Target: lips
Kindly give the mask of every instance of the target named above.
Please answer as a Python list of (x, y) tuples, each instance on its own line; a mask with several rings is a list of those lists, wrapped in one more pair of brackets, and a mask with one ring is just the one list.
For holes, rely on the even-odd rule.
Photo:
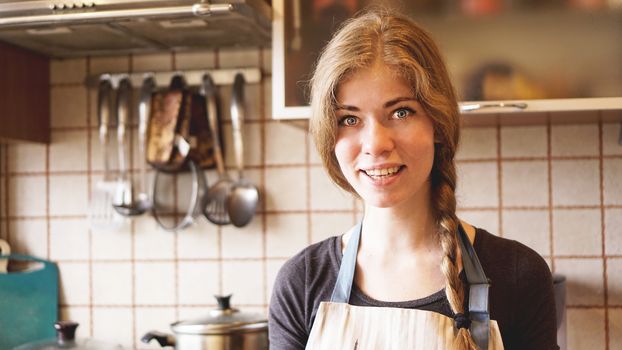
[(399, 165), (395, 166), (364, 169), (360, 170), (366, 174), (366, 175), (374, 179), (378, 179), (387, 178), (395, 175), (399, 173), (403, 169), (404, 165)]

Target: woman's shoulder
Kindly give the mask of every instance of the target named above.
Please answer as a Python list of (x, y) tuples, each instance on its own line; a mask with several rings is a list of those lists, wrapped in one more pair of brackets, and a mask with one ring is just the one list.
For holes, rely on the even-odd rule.
[(306, 277), (327, 272), (338, 266), (340, 259), (336, 253), (340, 248), (340, 236), (332, 236), (316, 243), (309, 245), (287, 260), (280, 269), (277, 280), (291, 281)]

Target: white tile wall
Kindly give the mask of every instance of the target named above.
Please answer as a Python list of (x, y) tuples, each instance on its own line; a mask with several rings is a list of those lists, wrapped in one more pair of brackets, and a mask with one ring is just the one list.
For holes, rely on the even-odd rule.
[(503, 237), (519, 241), (533, 249), (541, 255), (546, 256), (550, 256), (549, 224), (548, 211), (540, 210), (505, 210), (503, 213)]
[(497, 154), (497, 129), (493, 127), (480, 127), (476, 128), (463, 129), (461, 135), (461, 142), (458, 148), (458, 151), (455, 158), (459, 160), (472, 159), (477, 159), (496, 158)]
[(45, 145), (24, 143), (19, 145), (19, 147), (14, 146), (10, 147), (7, 147), (8, 167), (11, 171), (20, 172), (44, 172), (46, 169), (46, 149)]
[(77, 85), (75, 86), (52, 86), (50, 93), (50, 123), (52, 127), (86, 127), (88, 118), (87, 115), (87, 88)]
[[(265, 313), (276, 274), (285, 261), (307, 245), (346, 230), (362, 217), (362, 206), (353, 197), (334, 186), (326, 176), (310, 136), (298, 125), (271, 121), (270, 49), (232, 49), (227, 50), (54, 60), (52, 64), (51, 109), (52, 141), (50, 145), (14, 144), (2, 147), (0, 162), (0, 236), (10, 239), (15, 251), (56, 260), (61, 274), (61, 318), (80, 321), (79, 336), (109, 338), (108, 333), (128, 349), (159, 349), (157, 344), (141, 344), (139, 338), (148, 330), (168, 331), (171, 322), (199, 316), (215, 306), (212, 294), (234, 293), (233, 304), (244, 310)], [(577, 125), (504, 126), (464, 129), (458, 156), (458, 217), (495, 234), (518, 240), (545, 256), (552, 269), (568, 277), (569, 349), (616, 349), (622, 346), (622, 301), (620, 280), (622, 248), (622, 190), (620, 186), (622, 147), (618, 146), (619, 123), (602, 124)], [(246, 86), (248, 114), (245, 135), (246, 177), (260, 188), (261, 197), (256, 218), (246, 228), (218, 227), (199, 217), (193, 226), (176, 233), (162, 231), (148, 215), (130, 220), (116, 230), (91, 230), (87, 221), (89, 189), (102, 179), (101, 152), (97, 136), (96, 89), (84, 87), (85, 77), (105, 72), (127, 72), (130, 67), (135, 71), (232, 67), (263, 67), (264, 82)], [(231, 86), (220, 87), (228, 170), (237, 179), (232, 152), (229, 106)], [(177, 179), (179, 206), (188, 188), (186, 175)], [(210, 184), (216, 181), (215, 171), (206, 171)], [(133, 148), (134, 168), (138, 162), (135, 136)]]
[(551, 152), (553, 156), (593, 156), (598, 155), (599, 150), (598, 131), (598, 124), (581, 124), (579, 125), (553, 125), (551, 129)]
[(608, 304), (611, 305), (622, 306), (622, 279), (619, 277), (622, 276), (622, 259), (620, 258), (607, 259), (607, 276)]
[(547, 162), (543, 161), (513, 161), (509, 162), (502, 162), (502, 193), (504, 206), (534, 206), (539, 207), (548, 205), (548, 171)]
[(486, 162), (464, 163), (457, 163), (458, 182), (456, 194), (457, 202), (459, 207), (495, 207), (499, 205), (498, 176), (498, 167), (497, 162)]
[(9, 176), (8, 181), (8, 194), (9, 198), (20, 198), (17, 201), (9, 200), (8, 207), (8, 216), (46, 216), (46, 180), (45, 176), (17, 176), (15, 177)]
[(132, 265), (128, 262), (95, 262), (92, 266), (93, 286), (92, 295), (93, 299), (92, 301), (94, 305), (123, 305), (130, 306), (133, 302), (133, 283), (132, 285), (133, 276)]
[(267, 225), (270, 229), (266, 237), (266, 256), (279, 258), (292, 256), (310, 243), (308, 237), (307, 214), (275, 214), (273, 215), (267, 215)]
[(136, 337), (133, 333), (133, 327), (134, 319), (131, 308), (123, 307), (124, 308), (114, 307), (95, 307), (93, 310), (93, 338), (96, 339), (104, 340), (111, 345), (132, 344), (132, 343)]
[(50, 65), (50, 80), (51, 84), (66, 84), (73, 83), (82, 84), (86, 78), (87, 66), (86, 59), (82, 58), (72, 58), (68, 59), (53, 60)]
[(223, 295), (233, 294), (231, 301), (231, 305), (261, 305), (265, 303), (266, 299), (264, 281), (264, 269), (263, 264), (258, 261), (224, 261), (222, 267), (222, 291)]
[(554, 160), (552, 163), (552, 195), (553, 205), (597, 205), (600, 203), (599, 186), (599, 166), (597, 160)]
[(607, 255), (622, 255), (622, 232), (620, 229), (622, 226), (622, 209), (605, 209), (605, 250)]
[(49, 175), (49, 198), (50, 202), (49, 211), (50, 215), (54, 216), (67, 215), (87, 215), (87, 208), (84, 204), (88, 202), (88, 190), (87, 177), (84, 175)]
[(52, 131), (51, 135), (51, 139), (49, 159), (49, 171), (87, 171), (87, 134), (83, 131)]
[(195, 69), (214, 68), (216, 55), (212, 52), (181, 52), (175, 54), (176, 69)]
[[(12, 251), (34, 256), (48, 258), (48, 236), (47, 223), (44, 218), (36, 218), (38, 219), (10, 221), (8, 231), (13, 233), (10, 238), (10, 242), (12, 247)], [(4, 227), (6, 225), (0, 225), (0, 227)]]
[(219, 264), (216, 262), (179, 262), (179, 298), (178, 303), (182, 305), (197, 305), (214, 304), (213, 295), (220, 294), (219, 281)]
[(605, 123), (602, 128), (603, 130), (603, 155), (622, 155), (622, 147), (619, 143), (620, 131), (621, 128), (620, 123)]
[(343, 234), (357, 223), (352, 213), (313, 213), (311, 216), (311, 243), (315, 243), (323, 240), (329, 237)]
[(267, 168), (265, 171), (265, 191), (264, 195), (266, 202), (266, 211), (276, 210), (286, 211), (297, 210), (305, 210), (308, 208), (307, 197), (307, 170), (303, 167), (290, 167), (286, 168)]
[(617, 349), (622, 348), (622, 309), (611, 309), (609, 312), (609, 343), (610, 349)]
[(556, 262), (556, 272), (566, 275), (567, 281), (567, 304), (574, 306), (602, 306), (604, 302), (603, 269), (603, 258), (574, 258), (572, 259), (558, 259)]
[(458, 217), (462, 220), (476, 227), (485, 229), (493, 234), (501, 235), (503, 234), (502, 229), (499, 225), (499, 214), (498, 210), (471, 210), (459, 209), (457, 212)]
[(265, 126), (265, 134), (271, 136), (266, 138), (266, 145), (265, 156), (267, 165), (282, 164), (305, 164), (306, 158), (306, 139), (308, 133), (301, 129), (284, 123), (268, 122)]
[(80, 262), (57, 262), (59, 271), (60, 285), (60, 305), (89, 305), (91, 301), (91, 279), (89, 265), (88, 263)]
[[(171, 55), (166, 53), (160, 53), (156, 54), (139, 54), (132, 56), (132, 65), (133, 71), (138, 72), (161, 71), (166, 71), (172, 69), (172, 62)], [(179, 64), (179, 54), (176, 58)]]
[(545, 157), (547, 154), (547, 131), (546, 126), (508, 126), (501, 128), (501, 153), (502, 157)]
[(353, 210), (354, 198), (353, 194), (347, 192), (334, 184), (323, 167), (312, 167), (309, 169), (310, 173), (310, 190), (311, 210), (344, 210), (349, 211)]
[(592, 349), (605, 349), (606, 339), (605, 331), (604, 312), (602, 309), (569, 309), (567, 315), (567, 344), (569, 350)]
[(617, 159), (604, 159), (603, 164), (604, 200), (604, 204), (622, 205), (622, 181), (620, 181), (620, 173), (622, 173), (622, 157)]
[(74, 260), (83, 260), (88, 259), (90, 255), (90, 251), (89, 247), (90, 239), (89, 235), (84, 233), (88, 231), (88, 222), (84, 219), (50, 219), (50, 258), (55, 261)]
[(554, 209), (553, 215), (554, 251), (556, 255), (569, 255), (573, 256), (592, 255), (600, 255), (602, 251), (601, 213), (599, 209), (574, 209), (570, 210), (560, 209)]
[(136, 262), (134, 276), (136, 305), (156, 305), (160, 306), (164, 305), (169, 306), (174, 304), (176, 300), (176, 291), (177, 287), (176, 272), (176, 267), (169, 262)]
[[(263, 254), (263, 219), (262, 215), (256, 215), (248, 225), (242, 228), (238, 228), (232, 225), (228, 225), (221, 228), (222, 232), (222, 258), (261, 258)], [(215, 230), (215, 226), (211, 225), (206, 229)]]

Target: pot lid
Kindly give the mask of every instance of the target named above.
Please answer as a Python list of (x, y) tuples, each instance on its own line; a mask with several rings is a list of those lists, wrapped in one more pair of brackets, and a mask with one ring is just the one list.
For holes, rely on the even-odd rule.
[(87, 350), (119, 350), (123, 349), (120, 345), (116, 345), (92, 339), (75, 339), (76, 330), (79, 324), (77, 322), (69, 321), (59, 321), (54, 324), (57, 334), (57, 338), (48, 339), (24, 344), (14, 349), (15, 350), (51, 350), (64, 349)]
[(171, 325), (172, 330), (177, 334), (222, 334), (239, 333), (262, 332), (267, 330), (268, 323), (264, 315), (253, 313), (242, 312), (230, 306), (230, 301), (231, 295), (225, 296), (216, 296), (219, 308), (210, 311), (208, 315), (197, 319), (178, 322)]

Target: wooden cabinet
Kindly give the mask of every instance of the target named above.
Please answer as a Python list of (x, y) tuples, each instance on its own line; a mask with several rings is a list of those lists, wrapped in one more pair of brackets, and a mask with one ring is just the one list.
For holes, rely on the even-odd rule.
[(0, 43), (0, 142), (9, 142), (24, 141), (46, 143), (50, 142), (50, 127), (49, 62), (48, 58), (4, 43)]

